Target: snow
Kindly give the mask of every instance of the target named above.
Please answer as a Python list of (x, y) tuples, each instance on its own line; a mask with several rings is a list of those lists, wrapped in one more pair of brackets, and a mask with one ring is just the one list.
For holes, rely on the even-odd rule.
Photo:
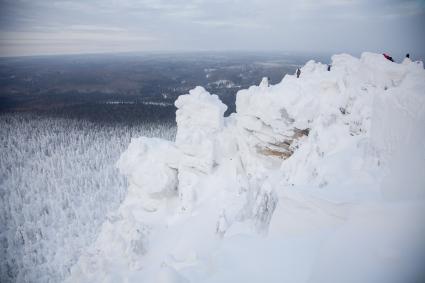
[(422, 63), (406, 60), (401, 64), (390, 62), (379, 54), (363, 53), (360, 59), (344, 54), (332, 56), (331, 70), (327, 72), (327, 65), (311, 61), (301, 68), (301, 76), (286, 75), (280, 83), (271, 86), (265, 77), (259, 85), (237, 92), (236, 112), (224, 119), (226, 107), (217, 97), (199, 86), (176, 100), (177, 137), (175, 142), (146, 138), (134, 139), (117, 164), (121, 172), (127, 176), (130, 184), (128, 194), (120, 207), (104, 224), (97, 240), (81, 257), (71, 271), (69, 282), (351, 282), (419, 282), (423, 275), (421, 268), (425, 255), (422, 241), (425, 235), (425, 108), (425, 73)]

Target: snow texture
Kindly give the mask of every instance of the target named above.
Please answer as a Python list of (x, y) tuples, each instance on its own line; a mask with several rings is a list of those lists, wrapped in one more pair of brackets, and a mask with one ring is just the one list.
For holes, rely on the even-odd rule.
[(117, 164), (130, 183), (129, 192), (117, 212), (104, 223), (99, 237), (72, 269), (69, 282), (419, 282), (423, 277), (425, 222), (425, 91), (425, 73), (422, 63), (406, 60), (401, 64), (390, 62), (379, 54), (363, 53), (360, 59), (344, 54), (332, 56), (332, 69), (327, 71), (327, 65), (310, 61), (302, 68), (300, 78), (287, 74), (280, 83), (271, 86), (266, 78), (260, 84), (238, 92), (236, 102), (237, 112), (226, 118), (222, 117), (226, 108), (217, 97), (198, 87), (176, 100), (178, 133), (174, 142), (145, 138), (134, 139)]

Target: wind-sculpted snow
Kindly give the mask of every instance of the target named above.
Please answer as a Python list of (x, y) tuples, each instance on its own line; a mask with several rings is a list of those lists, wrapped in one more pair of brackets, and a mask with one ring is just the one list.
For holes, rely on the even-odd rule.
[(367, 282), (414, 282), (421, 279), (425, 252), (422, 242), (425, 231), (423, 217), (425, 210), (425, 73), (422, 63), (405, 60), (402, 64), (392, 63), (379, 54), (363, 53), (360, 59), (345, 54), (333, 56), (331, 71), (327, 65), (310, 61), (302, 68), (300, 78), (288, 74), (278, 85), (270, 85), (265, 78), (260, 85), (237, 92), (236, 112), (227, 118), (222, 117), (226, 108), (217, 97), (198, 87), (177, 99), (177, 131), (176, 142), (145, 138), (134, 139), (117, 164), (129, 181), (128, 194), (116, 213), (105, 222), (97, 240), (72, 269), (70, 282)]
[(110, 211), (114, 211), (125, 197), (128, 183), (119, 173), (114, 164), (132, 136), (142, 134), (173, 139), (173, 127), (146, 124), (130, 128), (124, 128), (120, 126), (103, 126), (82, 120), (50, 119), (28, 114), (5, 114), (0, 116), (0, 139), (2, 147), (0, 151), (0, 282), (59, 282), (69, 274), (69, 269), (77, 260), (83, 249), (95, 240), (100, 227)]

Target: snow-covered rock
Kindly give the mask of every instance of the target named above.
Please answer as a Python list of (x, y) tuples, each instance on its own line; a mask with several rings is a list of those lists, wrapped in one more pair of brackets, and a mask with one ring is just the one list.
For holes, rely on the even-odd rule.
[(200, 184), (200, 178), (205, 177), (202, 175), (210, 173), (218, 157), (216, 136), (223, 129), (224, 121), (223, 115), (227, 108), (216, 95), (210, 95), (203, 87), (196, 87), (186, 95), (182, 95), (176, 100), (175, 104), (177, 108), (176, 118), (178, 129), (176, 139), (176, 146), (181, 151), (181, 156), (178, 166), (179, 193), (183, 209), (190, 209), (198, 196), (197, 190)]
[[(421, 62), (405, 61), (401, 64), (390, 62), (380, 54), (364, 53), (360, 59), (344, 54), (333, 56), (330, 72), (327, 65), (310, 61), (302, 68), (300, 78), (287, 74), (279, 84), (270, 86), (266, 78), (260, 84), (237, 92), (236, 112), (227, 118), (223, 117), (226, 107), (217, 97), (198, 87), (176, 100), (178, 129), (175, 143), (143, 138), (134, 140), (118, 162), (118, 167), (130, 180), (130, 193), (113, 219), (105, 223), (99, 239), (74, 268), (70, 279), (85, 282), (109, 280), (133, 282), (152, 282), (159, 281), (184, 282), (345, 282), (351, 277), (367, 283), (380, 279), (393, 283), (399, 277), (385, 274), (400, 260), (410, 261), (425, 258), (419, 237), (407, 237), (394, 234), (398, 227), (417, 233), (425, 231), (425, 225), (419, 214), (425, 207), (425, 72)], [(337, 266), (344, 257), (339, 251), (345, 240), (353, 246), (346, 250), (352, 258), (344, 262), (344, 272), (331, 273), (332, 266)], [(404, 275), (409, 265), (409, 280), (421, 275), (419, 265), (399, 264), (396, 270)], [(399, 254), (401, 247), (416, 251), (414, 257)], [(353, 236), (371, 232), (370, 236), (362, 237), (362, 242), (356, 242)], [(416, 221), (416, 228), (400, 225), (407, 220)], [(369, 256), (373, 246), (381, 256)], [(412, 241), (399, 246), (400, 242), (408, 238)], [(366, 257), (368, 264), (356, 264)], [(86, 272), (88, 265), (95, 267)], [(324, 260), (316, 263), (316, 257)]]
[(166, 197), (172, 194), (176, 191), (177, 185), (177, 162), (179, 153), (175, 147), (171, 142), (162, 139), (141, 137), (132, 140), (126, 152), (118, 159), (117, 165), (121, 173), (127, 176), (131, 184), (135, 187), (145, 192), (151, 197), (155, 198)]
[(223, 115), (227, 108), (216, 95), (210, 95), (203, 87), (197, 87), (188, 94), (179, 96), (175, 103), (177, 109), (176, 118), (178, 129), (176, 140), (176, 145), (184, 154), (184, 163), (206, 173), (209, 173), (214, 162), (215, 156), (215, 151), (214, 144), (207, 142), (223, 129), (224, 119)]

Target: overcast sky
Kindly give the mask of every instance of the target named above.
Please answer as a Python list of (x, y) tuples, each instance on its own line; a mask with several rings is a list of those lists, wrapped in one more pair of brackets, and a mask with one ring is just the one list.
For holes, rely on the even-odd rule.
[(333, 53), (338, 52), (358, 53), (365, 50), (378, 52), (403, 53), (425, 53), (425, 0), (220, 0), (75, 0), (0, 0), (0, 56), (47, 54), (85, 53), (139, 51), (180, 51), (203, 50), (265, 50)]

